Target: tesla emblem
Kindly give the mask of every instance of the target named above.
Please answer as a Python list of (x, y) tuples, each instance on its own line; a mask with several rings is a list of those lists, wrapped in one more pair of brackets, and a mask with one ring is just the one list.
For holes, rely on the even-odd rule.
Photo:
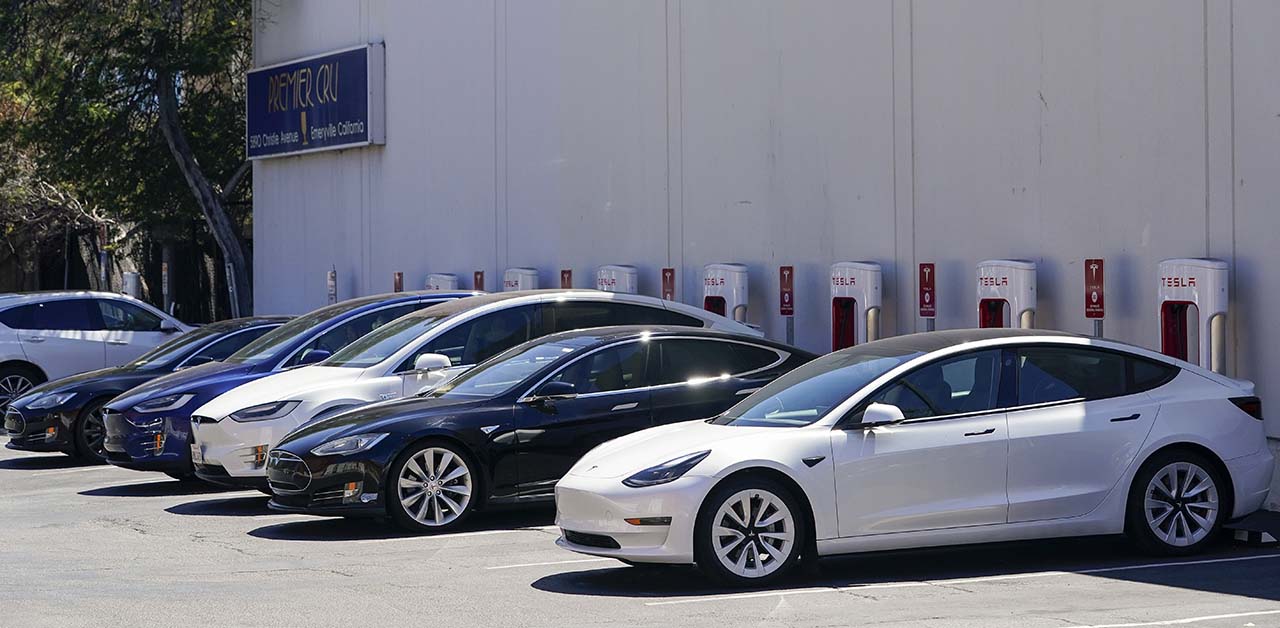
[(395, 398), (398, 396), (397, 393), (391, 392), (385, 392), (379, 394), (380, 400), (387, 400)]
[(480, 428), (483, 433), (487, 435), (491, 434), (493, 432), (498, 429), (499, 425), (492, 425), (490, 426), (485, 426)]

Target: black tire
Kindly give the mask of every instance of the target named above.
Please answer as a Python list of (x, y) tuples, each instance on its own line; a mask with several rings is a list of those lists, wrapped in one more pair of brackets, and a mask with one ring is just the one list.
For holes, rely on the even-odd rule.
[[(799, 563), (810, 532), (804, 512), (790, 488), (768, 477), (739, 476), (721, 483), (709, 494), (701, 507), (695, 527), (695, 559), (700, 570), (717, 581), (733, 586), (763, 586), (786, 577)], [(717, 544), (730, 547), (725, 556), (728, 561), (759, 572), (754, 575), (745, 575), (731, 570), (720, 557), (716, 549)], [(716, 536), (712, 531), (719, 523), (730, 523), (726, 527), (738, 530), (736, 538), (729, 535)], [(724, 521), (716, 521), (723, 506), (734, 510)], [(783, 520), (764, 526), (757, 525), (763, 521), (768, 521), (776, 514), (784, 514)], [(745, 495), (749, 509), (732, 506), (727, 503), (741, 504)], [(778, 536), (790, 532), (790, 543), (784, 543)], [(776, 554), (780, 551), (787, 554), (779, 559)], [(786, 508), (777, 508), (778, 501)]]
[[(443, 533), (461, 527), (476, 509), (482, 496), (480, 470), (470, 453), (455, 443), (441, 440), (428, 440), (414, 444), (406, 449), (391, 466), (383, 493), (388, 514), (397, 526), (417, 533)], [(401, 487), (401, 476), (413, 482), (423, 482), (420, 486), (408, 488)], [(466, 475), (450, 478), (460, 467)], [(429, 454), (432, 462), (429, 469), (425, 461)]]
[(106, 463), (106, 455), (103, 445), (105, 434), (105, 430), (100, 411), (110, 398), (104, 397), (90, 401), (82, 408), (74, 426), (75, 448), (77, 457), (90, 462)]
[(37, 371), (28, 367), (16, 364), (0, 367), (0, 413), (5, 410), (11, 400), (20, 396), (31, 388), (43, 383), (47, 380)]
[[(1230, 516), (1231, 500), (1229, 486), (1214, 461), (1195, 451), (1175, 449), (1158, 453), (1146, 461), (1136, 473), (1129, 492), (1126, 513), (1126, 534), (1141, 551), (1158, 556), (1183, 556), (1200, 552), (1217, 538), (1226, 519)], [(1149, 496), (1162, 505), (1147, 509), (1147, 500)], [(1172, 491), (1165, 490), (1172, 476), (1175, 486)], [(1162, 479), (1158, 487), (1152, 481), (1159, 475)], [(1207, 487), (1202, 483), (1206, 477), (1211, 484)]]

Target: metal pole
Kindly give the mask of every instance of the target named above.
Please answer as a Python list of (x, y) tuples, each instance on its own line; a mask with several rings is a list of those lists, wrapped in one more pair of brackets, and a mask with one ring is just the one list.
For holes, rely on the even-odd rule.
[(925, 318), (925, 332), (931, 332), (935, 331), (935, 318)]
[(1093, 332), (1093, 337), (1100, 339), (1104, 337), (1104, 324), (1103, 319), (1094, 319), (1093, 324), (1094, 329)]
[(795, 342), (795, 333), (794, 316), (785, 316), (786, 324), (786, 344), (794, 346)]

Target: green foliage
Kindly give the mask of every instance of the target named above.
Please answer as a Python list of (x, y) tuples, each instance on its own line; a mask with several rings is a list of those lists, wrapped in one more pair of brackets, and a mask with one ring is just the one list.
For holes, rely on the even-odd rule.
[[(243, 162), (244, 75), (251, 61), (251, 0), (0, 0), (0, 142), (9, 142), (32, 158), (39, 179), (58, 182), (73, 192), (85, 205), (95, 207), (117, 222), (150, 225), (200, 220), (201, 210), (178, 169), (163, 136), (157, 128), (156, 72), (172, 72), (178, 86), (181, 124), (205, 175), (215, 182), (226, 181)], [(249, 185), (239, 187), (233, 200), (247, 200)], [(242, 225), (248, 211), (233, 217)]]

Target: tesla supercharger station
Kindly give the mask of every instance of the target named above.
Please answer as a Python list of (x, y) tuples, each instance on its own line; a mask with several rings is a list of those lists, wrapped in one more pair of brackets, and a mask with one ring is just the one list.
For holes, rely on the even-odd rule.
[(882, 283), (882, 268), (877, 262), (837, 262), (831, 266), (830, 278), (832, 351), (879, 339), (880, 334), (880, 322)]
[(1188, 361), (1221, 373), (1225, 371), (1226, 319), (1228, 304), (1228, 266), (1226, 262), (1214, 259), (1184, 258), (1163, 260), (1158, 267), (1158, 312), (1161, 336), (1160, 349), (1163, 354)]
[(516, 267), (507, 269), (504, 273), (503, 282), (503, 291), (534, 290), (538, 288), (538, 275), (536, 269), (527, 267)]
[(638, 293), (638, 271), (634, 266), (626, 265), (603, 265), (597, 270), (596, 281), (597, 289), (604, 291), (634, 294)]
[(704, 309), (733, 319), (740, 322), (746, 323), (748, 301), (748, 270), (745, 265), (729, 263), (715, 263), (704, 266)]
[(1014, 327), (1023, 328), (1033, 328), (1035, 324), (1036, 298), (1036, 266), (1033, 262), (1021, 260), (987, 260), (977, 264), (977, 295), (979, 327), (986, 328)]
[(427, 276), (425, 288), (428, 290), (458, 290), (458, 278), (456, 274), (450, 273), (432, 273)]

